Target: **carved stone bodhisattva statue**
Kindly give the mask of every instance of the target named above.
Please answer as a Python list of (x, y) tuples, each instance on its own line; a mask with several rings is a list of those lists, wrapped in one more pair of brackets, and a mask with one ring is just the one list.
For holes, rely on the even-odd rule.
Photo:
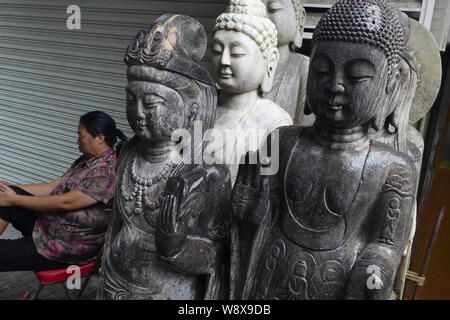
[(248, 151), (256, 151), (264, 144), (269, 133), (278, 127), (292, 124), (292, 120), (288, 113), (271, 100), (263, 98), (261, 94), (268, 93), (271, 89), (279, 57), (277, 47), (277, 33), (274, 24), (267, 18), (265, 5), (259, 0), (231, 0), (227, 12), (220, 15), (216, 21), (213, 43), (213, 53), (212, 57), (213, 73), (216, 81), (221, 88), (219, 98), (215, 128), (222, 137), (216, 137), (209, 145), (207, 149), (215, 152), (218, 161), (229, 164), (232, 182), (237, 174), (237, 165), (244, 154)]
[(410, 157), (383, 144), (369, 139), (368, 130), (370, 126), (381, 130), (385, 122), (392, 94), (400, 84), (398, 80), (400, 53), (404, 46), (404, 36), (398, 13), (383, 0), (343, 0), (336, 3), (321, 19), (314, 34), (307, 90), (307, 102), (317, 119), (312, 127), (285, 127), (280, 129), (280, 169), (275, 176), (258, 176), (259, 165), (241, 165), (233, 192), (232, 265), (231, 298), (282, 299), (390, 299), (396, 272), (407, 243), (413, 221), (412, 209), (415, 200), (416, 170)]
[(304, 115), (304, 109), (306, 98), (306, 86), (309, 63), (309, 58), (303, 55), (298, 52), (303, 42), (303, 32), (306, 19), (306, 13), (304, 7), (305, 0), (262, 0), (267, 8), (269, 18), (276, 26), (278, 38), (278, 47), (280, 58), (275, 75), (272, 90), (263, 96), (273, 101), (289, 113), (293, 120), (294, 124), (298, 125), (302, 122)]
[[(108, 232), (104, 253), (99, 290), (99, 299), (208, 299), (221, 298), (228, 280), (222, 278), (226, 273), (227, 260), (225, 244), (229, 233), (229, 207), (231, 186), (227, 166), (211, 165), (189, 165), (182, 162), (176, 142), (172, 141), (172, 135), (176, 129), (184, 128), (192, 133), (195, 121), (201, 121), (204, 131), (213, 127), (217, 99), (215, 85), (207, 72), (198, 64), (206, 51), (206, 33), (200, 23), (189, 17), (181, 15), (165, 15), (158, 18), (147, 31), (139, 31), (133, 44), (128, 47), (125, 58), (128, 67), (127, 102), (127, 119), (136, 136), (122, 148), (118, 164), (116, 193), (113, 212), (113, 220)], [(199, 146), (193, 145), (192, 151), (203, 147)]]

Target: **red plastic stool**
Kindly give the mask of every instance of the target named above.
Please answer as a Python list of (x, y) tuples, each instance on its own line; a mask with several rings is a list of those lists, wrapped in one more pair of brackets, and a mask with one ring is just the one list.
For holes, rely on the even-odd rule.
[[(33, 295), (33, 300), (36, 300), (40, 293), (43, 287), (47, 285), (51, 285), (60, 283), (63, 287), (68, 297), (68, 298), (72, 300), (72, 296), (70, 295), (69, 290), (66, 285), (66, 281), (74, 274), (68, 271), (68, 267), (63, 269), (60, 269), (44, 271), (36, 271), (35, 274), (39, 282), (39, 286), (34, 296)], [(92, 275), (96, 274), (98, 272), (100, 265), (99, 261), (95, 260), (85, 265), (79, 266), (80, 270), (80, 275), (82, 283), (79, 291), (74, 299), (76, 300), (80, 298)]]

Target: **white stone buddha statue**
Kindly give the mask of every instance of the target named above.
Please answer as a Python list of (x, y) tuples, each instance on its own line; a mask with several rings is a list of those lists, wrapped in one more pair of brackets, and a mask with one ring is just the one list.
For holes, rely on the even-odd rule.
[(292, 119), (290, 115), (273, 101), (263, 98), (264, 94), (270, 92), (279, 58), (279, 53), (277, 47), (277, 33), (275, 25), (268, 19), (265, 5), (260, 0), (231, 0), (227, 12), (222, 14), (217, 18), (212, 46), (213, 50), (212, 61), (214, 78), (221, 89), (219, 96), (215, 129), (213, 136), (215, 140), (210, 142), (206, 151), (212, 152), (217, 161), (228, 164), (233, 184), (237, 173), (238, 163), (247, 151), (256, 151), (264, 144), (269, 133), (278, 127), (292, 124)]

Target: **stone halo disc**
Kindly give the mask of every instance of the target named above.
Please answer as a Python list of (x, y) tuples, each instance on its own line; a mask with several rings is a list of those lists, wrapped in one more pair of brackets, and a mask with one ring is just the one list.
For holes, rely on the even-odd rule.
[(423, 25), (412, 19), (409, 19), (410, 29), (410, 36), (406, 46), (409, 48), (414, 50), (416, 58), (420, 66), (419, 70), (420, 78), (413, 101), (410, 113), (409, 122), (412, 124), (423, 118), (431, 108), (438, 94), (441, 85), (442, 71), (441, 58), (438, 46), (434, 37)]

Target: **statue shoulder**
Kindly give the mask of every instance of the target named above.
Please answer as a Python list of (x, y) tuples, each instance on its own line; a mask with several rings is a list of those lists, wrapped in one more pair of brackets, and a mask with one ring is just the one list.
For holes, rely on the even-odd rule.
[(130, 152), (130, 148), (131, 149), (139, 142), (139, 138), (137, 136), (133, 136), (132, 138), (123, 143), (123, 144), (118, 155), (117, 156), (118, 161), (120, 161), (126, 154)]
[(279, 145), (280, 155), (289, 154), (292, 149), (299, 138), (304, 128), (294, 125), (289, 125), (285, 126), (278, 127), (274, 130), (268, 135), (266, 143), (268, 146), (272, 145), (272, 140), (278, 141)]
[(414, 145), (420, 154), (420, 158), (421, 157), (424, 149), (424, 140), (422, 134), (415, 128), (410, 125), (408, 125), (406, 135), (407, 133), (407, 139), (410, 144)]
[(181, 210), (186, 211), (198, 222), (194, 225), (195, 233), (202, 234), (209, 234), (212, 239), (219, 239), (228, 235), (230, 223), (231, 201), (231, 184), (229, 171), (226, 165), (211, 164), (213, 165), (186, 165), (177, 176), (183, 179), (185, 186), (186, 193), (180, 207)]
[(308, 68), (310, 63), (310, 57), (307, 56), (302, 54), (299, 54), (301, 62), (302, 67), (304, 67)]
[(261, 104), (261, 108), (258, 108), (258, 114), (263, 118), (267, 119), (267, 115), (269, 115), (268, 134), (276, 128), (283, 126), (288, 126), (293, 124), (292, 117), (282, 108), (274, 102), (268, 99), (262, 99)]
[(307, 77), (310, 61), (310, 57), (307, 56), (299, 53), (290, 52), (291, 56), (292, 57), (296, 67), (298, 74), (299, 77)]
[(120, 151), (117, 155), (116, 169), (118, 174), (119, 167), (120, 168), (124, 166), (122, 165), (125, 165), (125, 159), (129, 158), (130, 154), (132, 153), (134, 148), (138, 142), (139, 141), (137, 137), (135, 136), (123, 143), (122, 148), (121, 146)]
[(300, 71), (303, 68), (308, 67), (310, 62), (310, 57), (307, 56), (303, 54), (296, 52), (294, 52), (290, 51), (290, 57), (291, 61), (294, 61)]

